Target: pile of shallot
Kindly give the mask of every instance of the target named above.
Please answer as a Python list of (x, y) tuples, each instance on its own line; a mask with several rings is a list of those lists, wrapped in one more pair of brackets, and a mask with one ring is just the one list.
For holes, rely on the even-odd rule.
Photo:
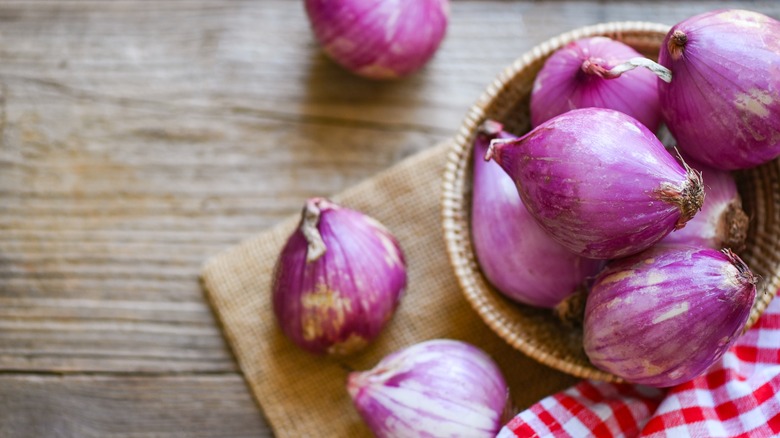
[[(553, 54), (536, 78), (529, 107), (533, 130), (518, 138), (495, 121), (486, 121), (475, 138), (471, 222), (474, 248), (483, 273), (496, 289), (518, 303), (557, 310), (558, 315), (576, 314), (573, 296), (586, 297), (579, 316), (584, 330), (584, 349), (594, 366), (633, 382), (665, 388), (694, 378), (716, 362), (742, 332), (756, 297), (756, 278), (735, 252), (743, 250), (749, 222), (730, 171), (760, 165), (780, 156), (780, 22), (755, 12), (725, 9), (692, 17), (672, 27), (662, 46), (658, 64), (619, 42), (601, 36), (575, 41)], [(358, 353), (379, 336), (397, 309), (407, 285), (406, 261), (397, 238), (376, 219), (323, 198), (307, 200), (299, 223), (279, 255), (273, 285), (273, 306), (281, 331), (298, 347), (317, 355), (344, 356)], [(377, 437), (495, 436), (510, 406), (507, 383), (495, 362), (479, 348), (459, 341), (440, 339), (411, 345), (385, 357), (372, 370), (350, 372), (345, 387), (361, 416)], [(320, 1), (306, 1), (316, 34), (333, 58), (362, 75), (393, 78), (416, 70), (432, 55), (441, 40), (446, 22), (447, 0), (405, 1), (406, 10), (377, 9), (372, 12), (355, 0), (337, 2), (340, 15)], [(382, 23), (396, 50), (386, 55), (355, 49), (362, 30)], [(424, 15), (434, 20), (423, 34), (405, 34), (404, 16), (412, 23)], [(655, 135), (663, 122), (680, 144), (668, 151)], [(380, 17), (396, 17), (386, 24)]]
[[(756, 297), (756, 278), (735, 252), (744, 250), (749, 222), (731, 171), (762, 165), (780, 156), (780, 22), (758, 13), (740, 10), (720, 10), (695, 16), (674, 26), (664, 40), (657, 64), (621, 43), (601, 36), (574, 41), (550, 56), (535, 81), (529, 106), (533, 129), (520, 138), (506, 131), (495, 121), (486, 121), (475, 139), (471, 237), (483, 273), (498, 291), (521, 303), (573, 312), (571, 302), (585, 302), (580, 314), (584, 333), (583, 349), (594, 366), (632, 382), (665, 388), (685, 382), (708, 370), (733, 343), (745, 327)], [(667, 150), (655, 135), (662, 121), (679, 144)]]

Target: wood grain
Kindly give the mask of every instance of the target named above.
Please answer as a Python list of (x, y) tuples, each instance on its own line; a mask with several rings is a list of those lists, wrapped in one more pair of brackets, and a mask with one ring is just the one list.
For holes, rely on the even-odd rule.
[(17, 438), (36, 437), (64, 437), (101, 438), (109, 436), (156, 437), (162, 438), (227, 436), (234, 437), (270, 437), (271, 435), (238, 376), (125, 377), (68, 376), (18, 376), (0, 375), (0, 436)]
[[(422, 72), (403, 81), (378, 83), (355, 78), (326, 59), (314, 44), (300, 1), (0, 1), (0, 372), (12, 373), (0, 376), (0, 436), (146, 436), (255, 436), (268, 429), (248, 412), (254, 409), (196, 278), (204, 259), (298, 210), (305, 197), (333, 194), (452, 134), (466, 111), (501, 68), (544, 39), (579, 26), (605, 21), (636, 19), (672, 23), (701, 11), (732, 5), (780, 16), (780, 4), (773, 1), (718, 2), (486, 1), (453, 1), (450, 28), (441, 50)], [(216, 396), (232, 401), (210, 414)], [(176, 416), (194, 421), (191, 428), (178, 421)], [(166, 392), (152, 391), (158, 381)], [(66, 373), (66, 377), (48, 377), (48, 373)], [(101, 377), (73, 375), (97, 372)]]

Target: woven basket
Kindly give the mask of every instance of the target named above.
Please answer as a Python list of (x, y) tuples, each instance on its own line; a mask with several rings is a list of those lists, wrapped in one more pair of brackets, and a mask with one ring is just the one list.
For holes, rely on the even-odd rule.
[[(593, 367), (582, 349), (582, 331), (565, 328), (549, 311), (519, 304), (506, 298), (491, 287), (483, 276), (475, 259), (470, 237), (471, 169), (472, 146), (478, 126), (487, 118), (500, 121), (508, 131), (519, 135), (530, 130), (529, 101), (534, 78), (549, 55), (569, 42), (586, 37), (602, 35), (624, 42), (651, 59), (657, 59), (659, 47), (669, 27), (664, 25), (641, 22), (617, 22), (584, 27), (548, 40), (524, 55), (507, 68), (491, 83), (478, 102), (469, 111), (458, 133), (448, 157), (444, 176), (442, 204), (444, 233), (451, 263), (467, 299), (488, 326), (512, 346), (542, 363), (575, 376), (615, 382), (622, 379)], [(780, 159), (763, 166), (735, 174), (745, 210), (751, 218), (746, 250), (740, 255), (759, 278), (758, 296), (745, 329), (754, 323), (772, 299), (780, 284)]]

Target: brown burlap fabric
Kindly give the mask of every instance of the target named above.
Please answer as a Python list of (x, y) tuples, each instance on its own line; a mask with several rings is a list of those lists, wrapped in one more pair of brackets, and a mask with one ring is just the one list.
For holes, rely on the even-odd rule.
[(277, 326), (273, 314), (270, 293), (273, 269), (281, 247), (298, 222), (298, 217), (292, 217), (270, 230), (251, 238), (208, 261), (203, 269), (202, 278), (209, 298), (249, 385), (277, 437), (363, 437), (371, 435), (353, 407), (345, 388), (345, 380), (349, 369), (362, 370), (371, 368), (385, 355), (400, 348), (425, 340), (437, 338), (459, 339), (480, 347), (495, 359), (505, 374), (518, 409), (525, 408), (542, 397), (572, 384), (574, 379), (537, 363), (510, 347), (487, 327), (463, 297), (448, 261), (441, 225), (440, 195), (447, 145), (439, 145), (405, 160), (388, 170), (333, 198), (341, 204), (367, 213), (386, 225), (400, 241), (408, 263), (408, 288), (394, 317), (377, 340), (366, 350), (346, 359), (316, 357), (300, 350), (285, 338)]

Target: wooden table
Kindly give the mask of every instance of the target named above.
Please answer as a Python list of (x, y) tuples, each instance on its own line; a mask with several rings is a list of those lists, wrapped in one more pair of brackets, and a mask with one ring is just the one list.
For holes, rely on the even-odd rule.
[[(674, 23), (695, 13), (723, 6), (723, 2), (639, 1), (453, 1), (448, 36), (434, 60), (419, 74), (400, 82), (376, 83), (354, 77), (329, 62), (314, 44), (300, 1), (4, 1), (0, 2), (0, 369), (0, 437), (271, 436), (262, 414), (248, 391), (198, 283), (198, 271), (205, 259), (299, 210), (305, 197), (333, 194), (453, 134), (465, 112), (499, 70), (535, 44), (574, 27), (614, 20), (642, 20)], [(780, 1), (727, 2), (780, 17)]]

